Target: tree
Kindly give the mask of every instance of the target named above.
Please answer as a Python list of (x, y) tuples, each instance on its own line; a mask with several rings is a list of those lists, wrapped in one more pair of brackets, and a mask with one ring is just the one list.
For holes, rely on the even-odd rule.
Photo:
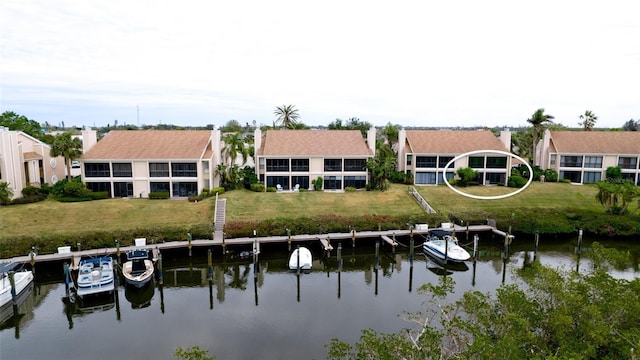
[(24, 116), (11, 111), (4, 111), (0, 116), (0, 126), (6, 127), (10, 130), (15, 131), (21, 131), (29, 135), (39, 139), (42, 134), (42, 129), (39, 123)]
[(583, 127), (584, 131), (590, 131), (593, 129), (598, 118), (592, 111), (587, 110), (584, 114), (579, 116), (580, 120), (583, 120), (578, 124)]
[(384, 137), (391, 148), (394, 148), (394, 145), (398, 143), (399, 131), (401, 127), (400, 125), (394, 125), (390, 123), (386, 123), (388, 124), (382, 129), (381, 134)]
[(640, 120), (636, 121), (633, 120), (635, 119), (630, 119), (629, 121), (625, 122), (625, 123), (622, 128), (625, 131), (640, 131)]
[(228, 121), (227, 122), (220, 130), (223, 132), (242, 132), (243, 128), (239, 121), (233, 119)]
[(328, 125), (328, 130), (360, 130), (363, 137), (366, 138), (368, 130), (372, 127), (371, 123), (363, 121), (356, 117), (351, 117), (343, 125), (343, 120), (338, 118), (333, 122)]
[(376, 141), (376, 153), (374, 157), (367, 160), (366, 167), (369, 171), (370, 179), (370, 188), (374, 190), (378, 190), (385, 191), (389, 186), (389, 178), (395, 169), (396, 165), (396, 157), (394, 151), (389, 145), (384, 143), (381, 141)]
[(70, 180), (71, 178), (71, 162), (78, 158), (82, 155), (82, 141), (78, 138), (72, 137), (70, 133), (66, 132), (55, 137), (51, 146), (50, 155), (53, 157), (62, 156), (65, 160), (67, 171), (67, 179)]
[(239, 133), (232, 133), (224, 136), (223, 140), (225, 144), (222, 150), (222, 154), (227, 161), (227, 164), (232, 165), (236, 162), (238, 155), (242, 156), (242, 165), (246, 164), (249, 153), (244, 141)]
[(299, 115), (298, 111), (294, 105), (282, 105), (284, 106), (277, 107), (274, 113), (277, 116), (276, 121), (282, 128), (291, 129), (295, 129), (298, 123)]
[(470, 166), (465, 168), (461, 168), (456, 171), (457, 176), (458, 175), (459, 179), (460, 180), (456, 181), (456, 184), (464, 187), (468, 186), (471, 182), (476, 180), (478, 177), (478, 171), (473, 170)]
[(0, 182), (0, 205), (9, 205), (13, 196), (13, 192), (8, 183), (6, 182)]
[(544, 114), (544, 109), (540, 108), (534, 112), (532, 116), (526, 120), (533, 126), (533, 140), (531, 150), (531, 160), (534, 165), (535, 163), (535, 156), (536, 146), (547, 124), (552, 122), (554, 116), (548, 114)]
[(599, 192), (596, 195), (596, 199), (605, 209), (609, 214), (616, 215), (621, 215), (626, 213), (629, 206), (635, 197), (640, 196), (640, 190), (631, 181), (618, 182), (600, 181), (596, 183)]
[(438, 284), (425, 284), (418, 291), (426, 295), (425, 312), (405, 313), (404, 317), (413, 327), (391, 334), (379, 334), (372, 330), (364, 330), (355, 347), (334, 338), (328, 346), (328, 359), (573, 359), (635, 359), (640, 342), (640, 277), (630, 280), (613, 278), (608, 271), (619, 263), (630, 264), (631, 260), (629, 253), (617, 252), (594, 243), (590, 255), (593, 265), (589, 273), (580, 273), (570, 270), (542, 265), (535, 261), (517, 272), (524, 285), (504, 284), (493, 294), (471, 291), (466, 291), (458, 301), (449, 304), (446, 297), (452, 294), (455, 282), (449, 277), (441, 277)]
[(178, 359), (187, 360), (215, 360), (215, 356), (208, 356), (208, 351), (202, 349), (198, 346), (194, 346), (190, 348), (184, 349), (180, 347), (177, 348), (173, 356)]

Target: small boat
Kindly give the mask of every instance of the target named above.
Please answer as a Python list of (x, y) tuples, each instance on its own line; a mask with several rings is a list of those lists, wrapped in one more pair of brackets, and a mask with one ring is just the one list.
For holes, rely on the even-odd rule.
[(76, 294), (81, 298), (92, 295), (112, 294), (115, 288), (113, 262), (111, 257), (106, 256), (103, 257), (84, 259), (80, 261), (77, 282)]
[(289, 260), (289, 268), (292, 270), (298, 270), (296, 269), (305, 270), (310, 270), (312, 266), (312, 257), (311, 253), (307, 248), (303, 247), (297, 247), (292, 253)]
[(154, 264), (149, 258), (149, 251), (146, 249), (137, 249), (127, 252), (127, 260), (122, 267), (122, 272), (125, 279), (126, 283), (139, 288), (149, 283), (153, 277), (154, 271)]
[(428, 234), (427, 239), (423, 244), (423, 250), (430, 255), (437, 259), (445, 261), (461, 262), (468, 260), (471, 256), (466, 250), (458, 245), (458, 242), (453, 232), (440, 229), (431, 229)]
[[(19, 296), (26, 291), (33, 282), (34, 277), (32, 271), (23, 270), (19, 270), (19, 263), (9, 263), (7, 264), (0, 264), (0, 307), (10, 303), (15, 299), (17, 303)], [(13, 277), (13, 290), (12, 287), (12, 283), (10, 277)]]

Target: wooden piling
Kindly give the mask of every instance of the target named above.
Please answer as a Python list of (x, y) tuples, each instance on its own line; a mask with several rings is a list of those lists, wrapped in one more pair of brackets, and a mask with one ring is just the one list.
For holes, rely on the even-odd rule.
[(10, 271), (8, 274), (11, 289), (10, 291), (13, 305), (17, 305), (17, 295), (16, 290), (15, 279), (14, 277), (15, 273), (14, 271)]
[(579, 229), (578, 236), (578, 240), (577, 251), (578, 255), (581, 255), (582, 248), (582, 244), (583, 230), (581, 229)]
[(192, 242), (192, 236), (191, 232), (189, 232), (187, 233), (188, 247), (189, 257), (193, 256), (192, 255), (192, 245), (191, 240)]
[(163, 265), (162, 258), (162, 254), (159, 250), (158, 253), (158, 259), (157, 264), (158, 276), (158, 280), (160, 285), (163, 285), (163, 271), (162, 269)]
[(32, 246), (32, 248), (30, 252), (30, 261), (32, 272), (35, 276), (35, 247)]
[(355, 248), (356, 232), (356, 230), (354, 229), (352, 229), (352, 247)]
[(537, 254), (539, 246), (539, 234), (537, 231), (534, 236), (534, 260), (537, 258)]
[(300, 264), (300, 247), (298, 244), (297, 249), (297, 274), (300, 274), (301, 267)]
[(475, 234), (473, 239), (474, 243), (473, 252), (473, 257), (474, 263), (477, 259), (478, 255), (478, 244), (479, 238), (478, 234)]
[(212, 257), (212, 250), (210, 249), (207, 250), (208, 264), (208, 279), (210, 282), (213, 278), (213, 274)]
[(338, 272), (341, 272), (342, 268), (342, 247), (341, 243), (338, 244), (337, 253), (337, 262)]
[(411, 233), (410, 238), (409, 258), (411, 265), (413, 265), (414, 255), (414, 239), (412, 234)]
[(63, 265), (64, 276), (65, 282), (65, 294), (68, 298), (69, 297), (70, 283), (70, 271), (69, 264), (65, 262)]
[(375, 266), (376, 270), (378, 269), (379, 265), (379, 255), (380, 241), (381, 240), (377, 239), (375, 245)]

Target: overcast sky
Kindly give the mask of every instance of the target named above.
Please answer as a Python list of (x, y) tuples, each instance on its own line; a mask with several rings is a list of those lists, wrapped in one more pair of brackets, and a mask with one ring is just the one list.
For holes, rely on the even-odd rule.
[(579, 115), (590, 109), (599, 117), (596, 127), (620, 127), (629, 119), (640, 119), (640, 1), (605, 1), (319, 1), (119, 1), (1, 0), (0, 7), (0, 111), (13, 111), (42, 123), (73, 125), (139, 124), (224, 125), (228, 120), (271, 125), (275, 106), (294, 104), (299, 110), (301, 121), (308, 125), (327, 125), (337, 118), (357, 117), (374, 125), (397, 124), (408, 126), (520, 126), (540, 107), (565, 126), (578, 127)]

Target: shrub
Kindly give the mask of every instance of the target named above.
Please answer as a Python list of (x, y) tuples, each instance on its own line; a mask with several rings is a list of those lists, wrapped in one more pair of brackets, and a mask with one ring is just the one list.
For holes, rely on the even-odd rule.
[(189, 196), (188, 199), (189, 202), (198, 202), (203, 200), (204, 198), (204, 197), (200, 195), (196, 196), (197, 195), (191, 195), (193, 196)]
[(315, 191), (319, 191), (322, 190), (323, 182), (323, 178), (320, 176), (314, 180), (312, 180), (312, 184)]
[(208, 188), (203, 188), (202, 191), (201, 196), (204, 197), (209, 197), (211, 195)]
[(210, 193), (212, 196), (216, 194), (216, 193), (221, 194), (223, 194), (225, 191), (224, 187), (213, 187), (215, 188), (211, 188)]
[(86, 187), (84, 183), (75, 181), (65, 183), (63, 188), (62, 195), (64, 197), (88, 197), (89, 191)]
[(508, 187), (517, 188), (521, 188), (527, 183), (527, 179), (526, 179), (521, 176), (517, 175), (513, 175), (509, 177), (508, 182)]
[(170, 197), (170, 193), (168, 192), (149, 192), (149, 196), (148, 194), (149, 199), (167, 199)]
[(551, 169), (547, 169), (544, 171), (545, 181), (552, 182), (557, 182), (558, 180), (558, 174), (555, 170)]
[(71, 202), (77, 202), (90, 201), (94, 200), (90, 197), (60, 197), (56, 199), (60, 202), (66, 203)]
[(250, 189), (255, 192), (263, 192), (265, 191), (265, 187), (264, 184), (258, 183), (254, 183), (250, 185)]
[(43, 201), (47, 199), (49, 195), (45, 194), (34, 194), (36, 195), (26, 196), (19, 198), (13, 199), (11, 203), (13, 205), (32, 203)]
[(299, 192), (307, 192), (310, 191), (306, 188), (301, 188), (300, 187)]
[(33, 186), (25, 186), (27, 187), (23, 188), (22, 193), (23, 197), (29, 197), (37, 195), (40, 193), (38, 188), (37, 188)]
[(278, 190), (274, 187), (267, 187), (266, 190), (266, 192), (275, 192)]
[(345, 190), (345, 192), (355, 192), (357, 189), (354, 187), (346, 187)]
[(98, 192), (90, 192), (89, 195), (93, 200), (108, 199), (109, 197), (109, 193), (105, 191), (102, 191)]
[(456, 181), (456, 185), (459, 185), (464, 187), (470, 185), (476, 180), (478, 176), (478, 172), (469, 167), (466, 168), (461, 168), (456, 171), (457, 176), (458, 175), (459, 179), (460, 180)]

